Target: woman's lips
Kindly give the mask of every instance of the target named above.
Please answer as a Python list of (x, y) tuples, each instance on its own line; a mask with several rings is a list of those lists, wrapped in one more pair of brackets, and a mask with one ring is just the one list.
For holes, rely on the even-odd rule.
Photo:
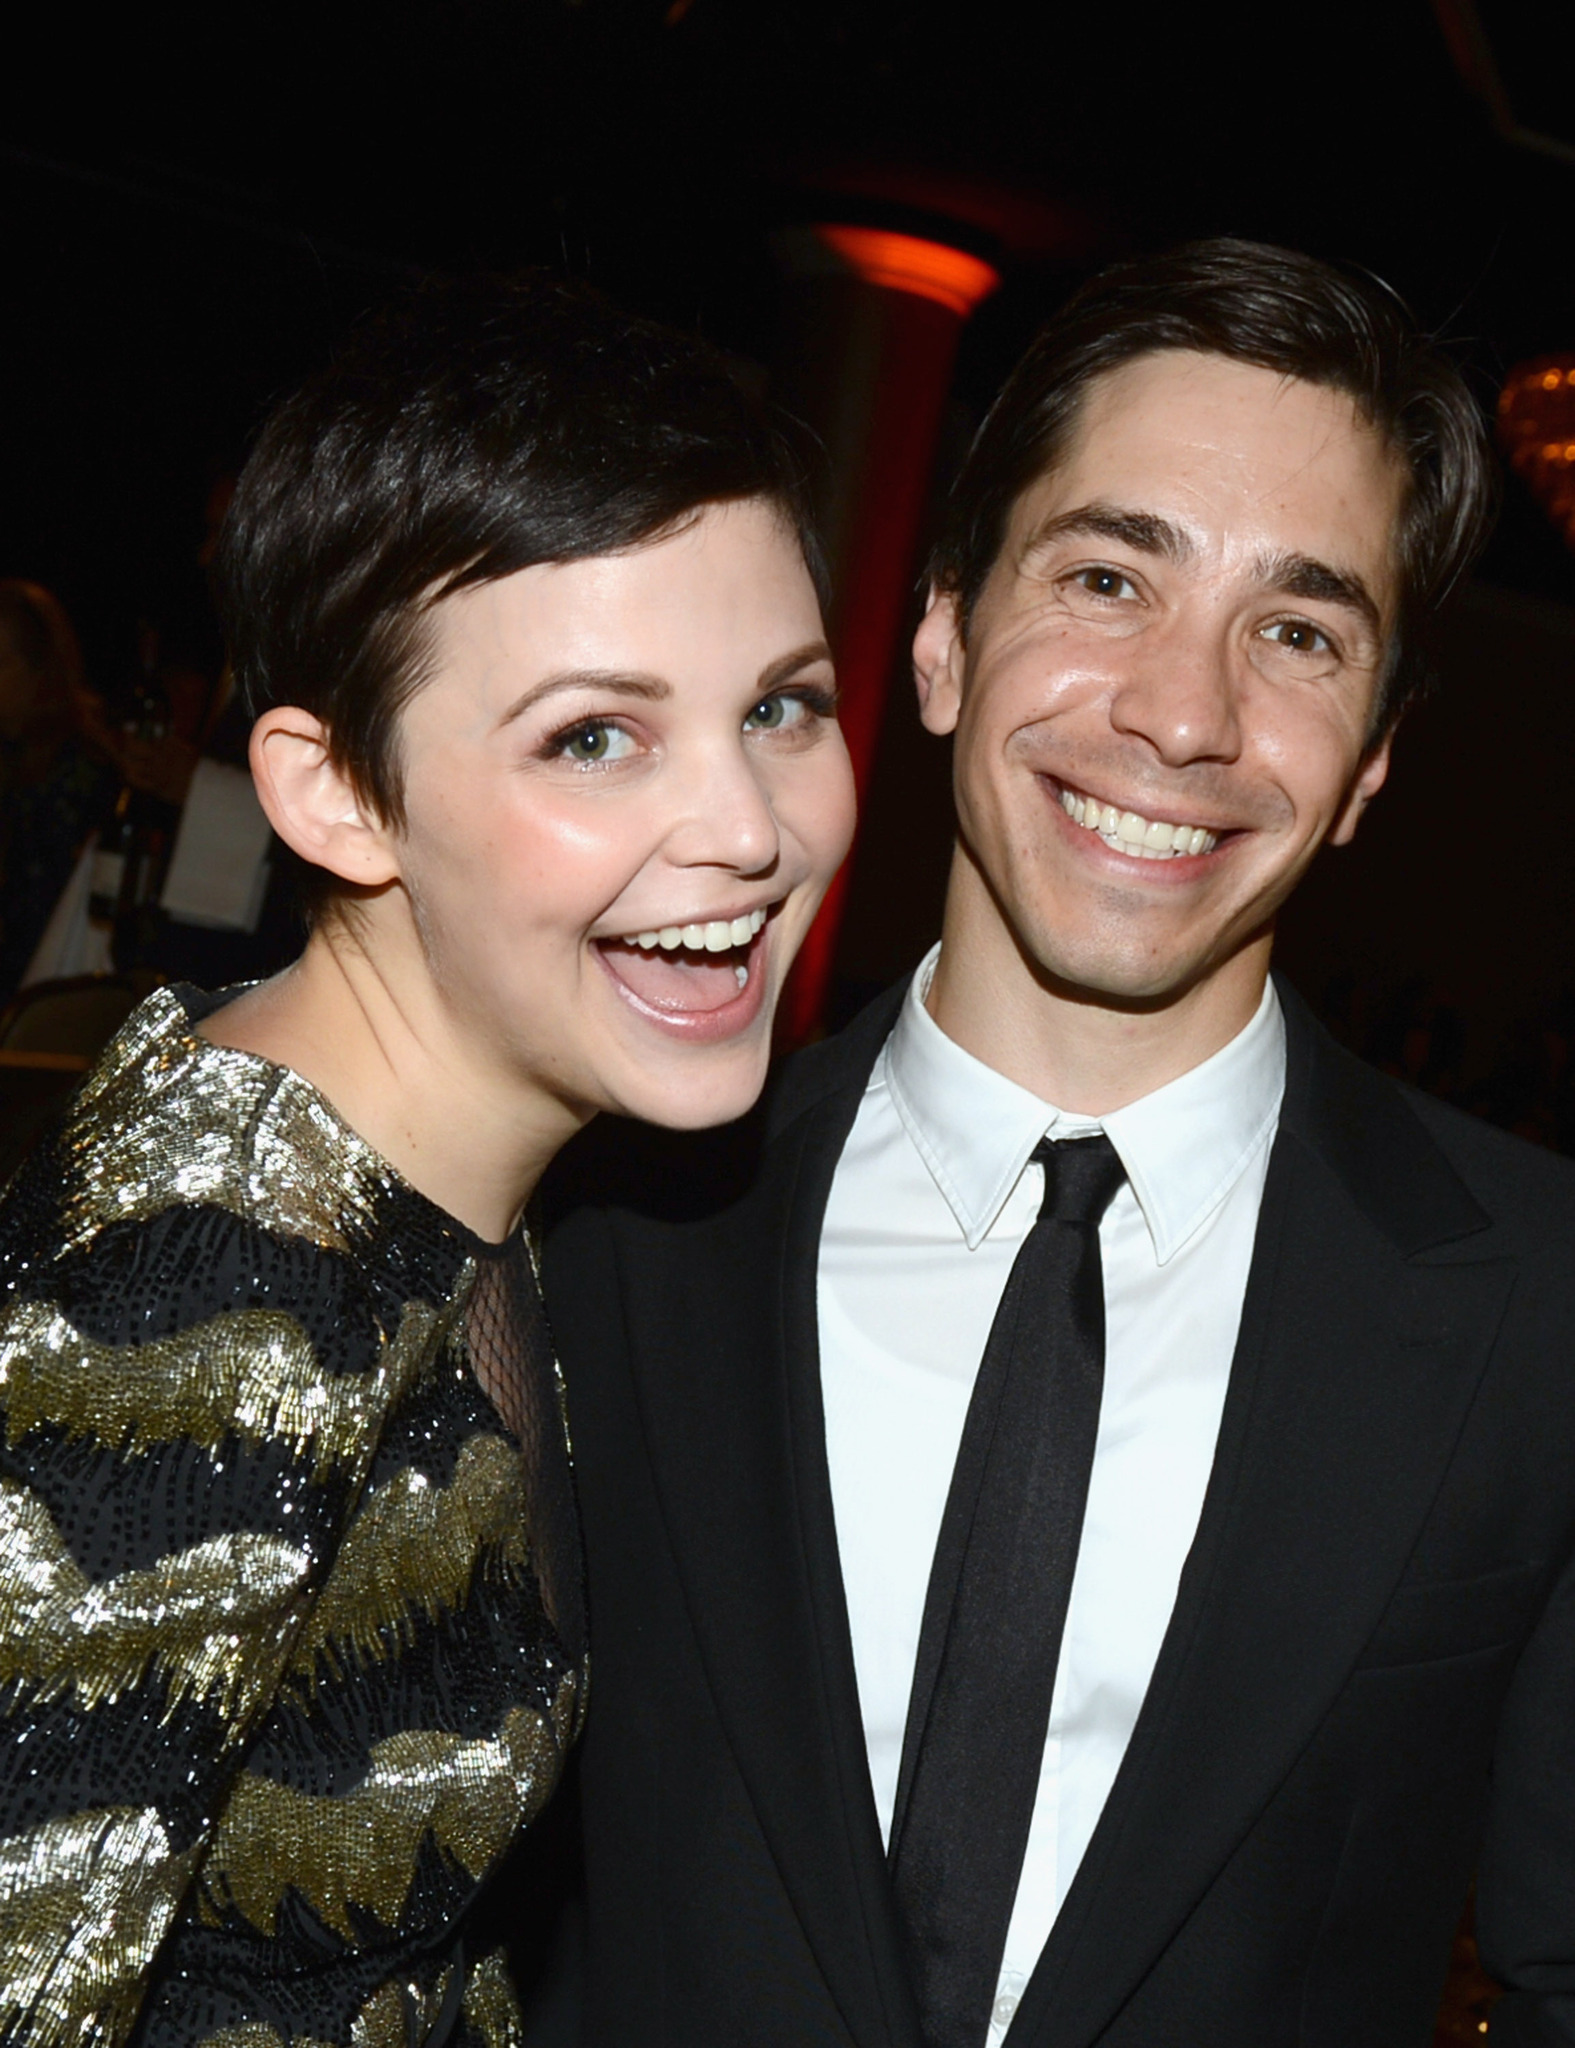
[(621, 939), (596, 941), (596, 951), (616, 987), (633, 1008), (655, 1024), (686, 1038), (722, 1038), (749, 1027), (759, 1013), (765, 994), (765, 952), (767, 924), (746, 944), (717, 953), (700, 949), (648, 950)]

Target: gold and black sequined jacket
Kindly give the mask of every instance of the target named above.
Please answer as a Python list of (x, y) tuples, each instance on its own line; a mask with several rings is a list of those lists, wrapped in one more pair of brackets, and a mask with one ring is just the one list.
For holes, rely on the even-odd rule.
[(584, 1683), (579, 1553), (560, 1390), (524, 1240), (490, 1247), (413, 1191), (294, 1073), (198, 1039), (191, 1025), (218, 1000), (165, 989), (137, 1011), (0, 1203), (0, 2042), (11, 2048), (120, 2043), (218, 2048), (406, 2048), (411, 2042), (499, 2048), (518, 2037), (517, 2011), (500, 1958), (466, 1952), (466, 1915), (484, 1879), (551, 1792), (580, 1718)]

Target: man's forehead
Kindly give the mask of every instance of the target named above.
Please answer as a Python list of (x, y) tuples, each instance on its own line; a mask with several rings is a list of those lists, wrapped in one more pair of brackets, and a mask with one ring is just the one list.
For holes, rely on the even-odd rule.
[[(1261, 556), (1317, 538), (1321, 555), (1334, 535), (1372, 581), (1392, 575), (1405, 480), (1404, 466), (1344, 392), (1224, 357), (1160, 350), (1115, 367), (1093, 379), (1048, 465), (1026, 486), (1013, 507), (1006, 550), (1014, 565), (1069, 523), (1180, 561), (1206, 551), (1219, 525), (1259, 527), (1254, 553)], [(1111, 508), (1106, 521), (1067, 518), (1089, 505)]]
[(1181, 448), (1218, 444), (1250, 449), (1300, 465), (1310, 455), (1345, 461), (1387, 484), (1402, 467), (1376, 427), (1363, 417), (1353, 396), (1339, 388), (1213, 353), (1180, 349), (1150, 351), (1096, 374), (1082, 392), (1052, 465), (1057, 473), (1115, 453), (1163, 461)]

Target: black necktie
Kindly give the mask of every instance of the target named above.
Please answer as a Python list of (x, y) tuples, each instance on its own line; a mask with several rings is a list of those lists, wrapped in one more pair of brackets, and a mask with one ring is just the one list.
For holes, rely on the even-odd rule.
[(1107, 1137), (1041, 1143), (1032, 1156), (1045, 1167), (1045, 1193), (1038, 1219), (1019, 1249), (993, 1322), (967, 1413), (930, 1575), (906, 1728), (890, 1846), (890, 1863), (929, 2048), (983, 2048), (1036, 1795), (1054, 1682), (1081, 1532), (1097, 1431), (1104, 1365), (1104, 1310), (1098, 1224), (1125, 1173)]

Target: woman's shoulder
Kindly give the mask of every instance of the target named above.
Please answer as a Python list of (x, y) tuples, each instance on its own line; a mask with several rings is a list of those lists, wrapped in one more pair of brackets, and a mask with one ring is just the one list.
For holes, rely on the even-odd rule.
[(328, 1253), (352, 1254), (377, 1235), (377, 1215), (392, 1193), (389, 1170), (338, 1118), (316, 1090), (288, 1068), (202, 1039), (195, 1026), (212, 1001), (193, 989), (157, 989), (132, 1014), (8, 1192), (0, 1221), (0, 1247), (14, 1242), (21, 1209), (48, 1209), (47, 1231), (62, 1256), (84, 1252), (100, 1234), (203, 1211), (211, 1236), (217, 1218)]

